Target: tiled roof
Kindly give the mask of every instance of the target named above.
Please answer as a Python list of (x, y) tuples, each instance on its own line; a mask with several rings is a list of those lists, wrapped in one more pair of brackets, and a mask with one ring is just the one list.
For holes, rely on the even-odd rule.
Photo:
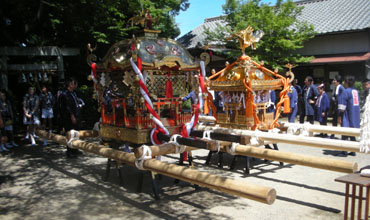
[(179, 38), (178, 41), (179, 42), (184, 45), (185, 48), (193, 48), (197, 46), (198, 42), (202, 44), (204, 44), (206, 36), (205, 31), (206, 29), (210, 29), (211, 31), (215, 31), (217, 27), (217, 24), (224, 25), (227, 23), (223, 20), (223, 16), (217, 16), (219, 17), (214, 17), (205, 19), (203, 24), (202, 24), (186, 34)]
[[(299, 20), (308, 22), (313, 25), (317, 34), (323, 34), (339, 32), (362, 30), (370, 28), (370, 0), (303, 0), (301, 1), (296, 1), (297, 6), (303, 6), (302, 14), (298, 18)], [(203, 44), (206, 37), (204, 32), (207, 27), (212, 31), (216, 29), (216, 23), (223, 25), (227, 23), (223, 20), (223, 16), (210, 18), (205, 19), (204, 23), (181, 37), (177, 40), (187, 48), (194, 48), (197, 44), (199, 42)]]
[(298, 18), (300, 20), (306, 21), (311, 24), (315, 27), (315, 31), (319, 34), (323, 34), (336, 32), (351, 31), (360, 30), (370, 28), (370, 0), (305, 0), (303, 1), (298, 1), (295, 3), (299, 6), (304, 6), (302, 13)]

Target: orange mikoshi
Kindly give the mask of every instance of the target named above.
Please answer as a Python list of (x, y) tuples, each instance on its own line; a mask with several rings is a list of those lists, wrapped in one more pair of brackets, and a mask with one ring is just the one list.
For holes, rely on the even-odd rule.
[[(230, 64), (226, 63), (224, 68), (220, 71), (209, 76), (209, 87), (219, 95), (223, 105), (222, 111), (217, 112), (216, 119), (216, 123), (224, 127), (234, 128), (267, 130), (278, 126), (277, 120), (280, 116), (280, 108), (284, 106), (284, 113), (290, 112), (288, 92), (290, 83), (294, 78), (294, 73), (290, 70), (294, 67), (291, 65), (286, 65), (289, 69), (285, 77), (279, 74), (277, 70), (272, 71), (264, 67), (263, 62), (257, 63), (250, 57), (245, 54), (245, 49), (250, 46), (255, 49), (257, 43), (264, 33), (260, 31), (253, 32), (253, 28), (249, 27), (232, 35), (230, 38), (235, 37), (239, 40), (240, 47), (242, 51), (242, 55), (234, 62)], [(280, 98), (279, 102), (275, 104), (271, 97), (270, 93), (272, 93), (276, 90), (280, 90)]]

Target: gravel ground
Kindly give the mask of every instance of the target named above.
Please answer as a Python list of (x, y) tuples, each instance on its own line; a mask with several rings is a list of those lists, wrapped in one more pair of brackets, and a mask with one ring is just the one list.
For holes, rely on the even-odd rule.
[[(123, 184), (119, 179), (117, 170), (114, 166), (107, 181), (103, 181), (106, 169), (107, 159), (86, 152), (78, 158), (69, 159), (65, 158), (65, 148), (54, 144), (42, 148), (42, 142), (38, 140), (39, 146), (33, 148), (24, 140), (19, 137), (20, 146), (11, 150), (11, 152), (0, 156), (0, 219), (181, 219), (282, 219), (286, 220), (307, 219), (343, 219), (344, 197), (344, 183), (334, 182), (335, 178), (346, 175), (342, 173), (289, 164), (279, 166), (278, 161), (268, 162), (257, 159), (252, 162), (253, 167), (250, 171), (250, 175), (244, 174), (243, 168), (245, 164), (244, 159), (239, 159), (234, 170), (230, 171), (228, 166), (231, 162), (232, 156), (224, 155), (224, 169), (217, 168), (217, 155), (213, 156), (210, 166), (203, 165), (209, 151), (199, 150), (193, 152), (195, 168), (215, 174), (275, 188), (277, 192), (277, 199), (272, 205), (268, 205), (204, 188), (197, 189), (191, 184), (184, 182), (175, 183), (173, 179), (164, 176), (158, 181), (161, 199), (157, 201), (153, 198), (151, 180), (149, 172), (144, 173), (142, 192), (137, 193), (138, 179), (141, 172), (129, 166), (123, 166), (119, 169), (123, 175)], [(370, 164), (370, 155), (360, 154), (343, 157), (333, 156), (337, 152), (323, 149), (283, 144), (279, 144), (280, 151), (297, 153), (325, 158), (334, 158), (358, 163), (360, 168)], [(167, 155), (162, 160), (174, 163), (178, 161), (178, 155)]]

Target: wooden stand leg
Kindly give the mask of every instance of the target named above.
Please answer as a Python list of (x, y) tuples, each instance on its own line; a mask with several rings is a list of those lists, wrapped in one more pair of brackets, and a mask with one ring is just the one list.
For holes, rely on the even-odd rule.
[[(279, 151), (279, 149), (277, 145), (278, 144), (273, 144), (274, 150), (275, 150)], [(283, 162), (279, 162), (280, 167), (281, 166), (284, 166), (284, 163)]]
[(174, 184), (178, 184), (180, 182), (179, 179), (174, 179)]
[(358, 205), (358, 215), (357, 213), (358, 217), (358, 220), (361, 220), (361, 218), (362, 212), (361, 214), (362, 208), (362, 202), (363, 198), (362, 197), (363, 191), (363, 187), (361, 186), (359, 186), (359, 190)]
[(369, 203), (370, 191), (370, 187), (367, 187), (366, 190), (366, 201), (365, 206), (366, 204), (365, 211), (365, 215), (364, 219), (368, 219), (369, 217)]
[(107, 163), (105, 177), (104, 176), (103, 181), (107, 181), (109, 177), (110, 173), (111, 161), (113, 160), (109, 159), (108, 158)]
[(210, 162), (212, 157), (213, 151), (209, 151), (205, 164), (208, 165), (209, 165)]
[(179, 165), (183, 165), (184, 160), (183, 153), (180, 153)]
[(344, 220), (347, 220), (348, 214), (348, 210), (349, 194), (349, 185), (350, 184), (346, 183), (345, 192), (345, 199), (344, 214)]
[(352, 196), (351, 200), (352, 198), (351, 205), (351, 220), (355, 219), (354, 218), (355, 211), (355, 207), (356, 191), (356, 185), (352, 184)]
[[(268, 145), (264, 145), (266, 149), (273, 149)], [(264, 160), (265, 163), (271, 162), (271, 160), (265, 159)]]
[(155, 177), (156, 174), (152, 172), (150, 172), (151, 179), (152, 183), (152, 188), (154, 196), (154, 197), (156, 200), (160, 200), (159, 193), (158, 185)]
[(122, 175), (121, 164), (117, 162), (116, 161), (116, 166), (118, 174), (120, 181), (120, 185), (123, 185), (124, 184), (123, 173)]
[(188, 160), (189, 166), (193, 166), (193, 158), (191, 154), (190, 153), (189, 151), (188, 153)]
[(247, 156), (245, 157), (246, 161), (246, 165), (244, 173), (248, 175), (250, 174), (250, 157)]
[(135, 190), (139, 193), (142, 192), (143, 181), (144, 175), (144, 171), (140, 171), (138, 179), (137, 190)]
[(219, 168), (223, 168), (223, 157), (224, 153), (222, 152), (218, 152), (218, 157), (219, 155), (218, 162), (218, 166)]
[(229, 169), (232, 170), (234, 169), (237, 158), (237, 155), (234, 155), (231, 162), (230, 167)]

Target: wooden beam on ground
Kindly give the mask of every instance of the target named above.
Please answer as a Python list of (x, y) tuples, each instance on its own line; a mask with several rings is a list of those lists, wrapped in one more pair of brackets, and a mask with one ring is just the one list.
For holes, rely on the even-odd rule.
[[(358, 164), (354, 162), (349, 162), (341, 160), (319, 157), (305, 155), (287, 152), (278, 151), (274, 150), (251, 146), (243, 145), (235, 145), (235, 154), (239, 155), (248, 156), (270, 160), (278, 161), (293, 164), (334, 171), (346, 173), (352, 173), (358, 170)], [(224, 144), (221, 144), (220, 151), (224, 152), (228, 152), (226, 148), (230, 148)]]
[[(213, 140), (218, 140), (232, 142), (243, 144), (249, 144), (250, 142), (250, 137), (248, 136), (244, 136), (232, 134), (221, 133), (211, 132), (210, 134), (210, 138)], [(195, 131), (191, 131), (190, 136), (201, 138), (203, 137), (204, 133), (204, 131), (202, 130), (193, 130)]]
[[(78, 131), (79, 133), (79, 138), (82, 139), (97, 137), (99, 136), (99, 132), (94, 130), (82, 130)], [(67, 132), (66, 137), (68, 139), (72, 138), (71, 137), (71, 133), (69, 132)]]
[(198, 120), (202, 122), (213, 123), (217, 122), (216, 121), (216, 120), (213, 116), (199, 115)]
[[(175, 154), (176, 152), (176, 146), (175, 144), (167, 143), (162, 145), (157, 146), (155, 145), (149, 146), (149, 147), (151, 150), (151, 155), (155, 157), (156, 156), (160, 156), (170, 154)], [(143, 156), (143, 152), (144, 152), (143, 146), (142, 146), (134, 149), (134, 153), (136, 158), (140, 158)], [(188, 146), (187, 145), (185, 151), (188, 151), (199, 150), (199, 148), (192, 147)], [(211, 149), (214, 150), (216, 149)]]
[[(184, 145), (199, 148), (201, 149), (216, 150), (216, 143), (214, 140), (213, 142), (196, 139), (198, 140), (191, 138), (178, 137), (177, 139), (177, 143), (181, 145)], [(170, 140), (170, 136), (160, 133), (158, 133), (158, 136), (157, 136), (160, 141), (169, 142)]]
[[(325, 133), (329, 134), (333, 134), (350, 136), (354, 136), (359, 137), (360, 135), (360, 129), (358, 128), (337, 127), (331, 126), (316, 125), (306, 124), (293, 123), (285, 122), (279, 122), (280, 126), (280, 129), (286, 130), (289, 127), (295, 127), (300, 128), (307, 127), (309, 132)], [(216, 122), (216, 119), (212, 116), (207, 116), (201, 115), (203, 116), (199, 116), (199, 121), (203, 122), (214, 123)]]
[(284, 122), (280, 122), (280, 128), (285, 130), (289, 128), (290, 127), (301, 128), (305, 128), (311, 133), (315, 132), (319, 133), (323, 133), (340, 135), (351, 136), (355, 136), (359, 137), (360, 135), (360, 129), (358, 128), (339, 127), (329, 126), (317, 125), (307, 124), (303, 124)]
[(359, 142), (338, 140), (333, 139), (329, 139), (317, 137), (311, 137), (299, 136), (287, 134), (281, 134), (275, 133), (245, 130), (225, 128), (213, 126), (206, 126), (200, 125), (196, 128), (199, 130), (204, 130), (202, 131), (211, 130), (217, 133), (222, 133), (238, 135), (244, 136), (255, 137), (263, 141), (269, 141), (273, 143), (283, 143), (295, 145), (299, 145), (311, 147), (315, 147), (327, 149), (343, 151), (360, 152), (360, 146)]
[[(356, 163), (349, 162), (336, 159), (331, 159), (320, 157), (310, 156), (299, 154), (279, 151), (244, 145), (235, 145), (235, 154), (237, 155), (248, 156), (265, 159), (283, 162), (299, 165), (328, 170), (346, 173), (352, 173), (358, 170), (358, 164)], [(168, 154), (175, 153), (177, 147), (173, 144), (165, 144), (160, 146), (150, 146), (151, 151), (153, 156), (159, 156)], [(220, 152), (228, 152), (228, 148), (230, 147), (231, 143), (227, 142), (220, 142)], [(135, 157), (140, 158), (143, 154), (143, 147), (135, 148)], [(193, 147), (188, 150), (194, 149)]]
[[(235, 180), (225, 177), (217, 176), (206, 172), (202, 172), (189, 168), (172, 164), (165, 163), (155, 159), (144, 160), (143, 165), (144, 169), (177, 179), (195, 184), (215, 190), (250, 199), (267, 204), (272, 204), (276, 198), (276, 191), (275, 189), (258, 185), (239, 180)], [(77, 149), (92, 153), (108, 158), (133, 166), (135, 166), (135, 158), (134, 154), (120, 151), (100, 145), (86, 142), (81, 140), (72, 140), (72, 146)], [(40, 137), (50, 139), (60, 144), (66, 145), (68, 140), (64, 136), (53, 134), (49, 134), (45, 131), (37, 130), (37, 133)]]

